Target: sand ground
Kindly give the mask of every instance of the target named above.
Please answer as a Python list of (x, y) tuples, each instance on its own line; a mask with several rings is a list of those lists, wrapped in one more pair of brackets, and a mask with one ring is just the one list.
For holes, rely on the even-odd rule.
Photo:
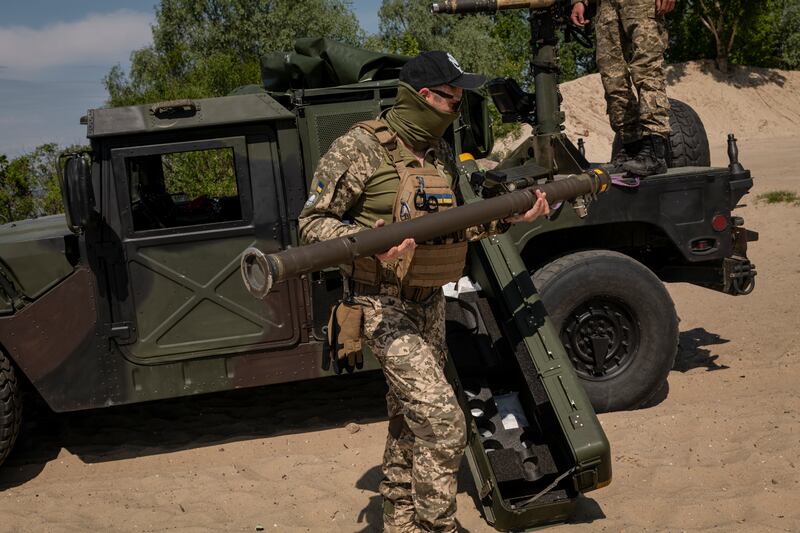
[[(379, 466), (387, 427), (383, 401), (384, 386), (378, 373), (91, 412), (54, 415), (41, 408), (30, 410), (16, 449), (0, 473), (0, 531), (112, 531), (138, 532), (269, 531), (380, 531)], [(745, 218), (746, 226), (760, 232), (762, 238), (749, 249), (759, 273), (754, 294), (736, 298), (681, 283), (669, 286), (681, 319), (680, 350), (666, 396), (651, 408), (599, 416), (612, 446), (614, 479), (609, 487), (584, 496), (571, 523), (554, 527), (556, 531), (800, 531), (800, 283), (800, 206), (755, 203), (755, 194), (777, 189), (799, 190), (800, 153), (796, 138), (746, 133), (740, 145), (742, 162), (754, 172), (755, 187), (737, 213)], [(473, 502), (475, 491), (465, 464), (460, 474), (457, 516), (465, 532), (491, 532)], [(714, 163), (725, 164), (724, 145), (713, 146)]]

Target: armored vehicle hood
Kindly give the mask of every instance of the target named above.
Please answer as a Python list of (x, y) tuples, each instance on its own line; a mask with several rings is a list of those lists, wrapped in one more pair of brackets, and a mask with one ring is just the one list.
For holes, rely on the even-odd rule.
[(75, 237), (67, 228), (64, 214), (13, 222), (0, 226), (0, 315), (13, 313), (14, 301), (18, 302), (35, 299), (75, 270), (68, 257), (71, 251), (77, 255)]

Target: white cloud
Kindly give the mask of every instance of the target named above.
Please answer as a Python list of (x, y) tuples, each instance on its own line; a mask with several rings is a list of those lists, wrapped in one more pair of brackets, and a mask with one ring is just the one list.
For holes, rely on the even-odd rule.
[(120, 10), (111, 13), (103, 14), (91, 14), (80, 20), (69, 22), (62, 22), (35, 29), (28, 27), (0, 27), (0, 65), (25, 69), (37, 69), (56, 66), (96, 64), (110, 64), (127, 61), (131, 52), (151, 43), (151, 33), (150, 26), (153, 21), (153, 15), (129, 10)]

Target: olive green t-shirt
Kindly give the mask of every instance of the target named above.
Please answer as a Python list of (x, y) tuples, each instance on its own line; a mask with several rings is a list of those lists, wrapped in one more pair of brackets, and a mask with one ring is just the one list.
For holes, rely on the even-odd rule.
[[(396, 194), (400, 186), (400, 177), (394, 165), (390, 162), (387, 151), (383, 148), (383, 158), (381, 163), (367, 182), (363, 192), (356, 202), (347, 213), (348, 218), (360, 226), (371, 228), (380, 217), (388, 224), (393, 221), (393, 212)], [(447, 177), (448, 183), (452, 189), (452, 176), (444, 170), (444, 165), (436, 161), (435, 150), (431, 148), (426, 151), (423, 161), (423, 166), (438, 168), (441, 174)], [(408, 168), (420, 167), (418, 159), (404, 144), (399, 143), (399, 152), (402, 160)]]

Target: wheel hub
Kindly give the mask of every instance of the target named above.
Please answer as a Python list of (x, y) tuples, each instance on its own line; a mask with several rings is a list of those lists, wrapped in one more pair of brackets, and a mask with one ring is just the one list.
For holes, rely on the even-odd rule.
[(604, 380), (609, 379), (623, 371), (631, 362), (638, 348), (640, 335), (638, 324), (632, 317), (632, 313), (626, 304), (606, 297), (595, 297), (576, 307), (567, 317), (562, 328), (561, 339), (576, 371), (582, 378), (590, 380)]

